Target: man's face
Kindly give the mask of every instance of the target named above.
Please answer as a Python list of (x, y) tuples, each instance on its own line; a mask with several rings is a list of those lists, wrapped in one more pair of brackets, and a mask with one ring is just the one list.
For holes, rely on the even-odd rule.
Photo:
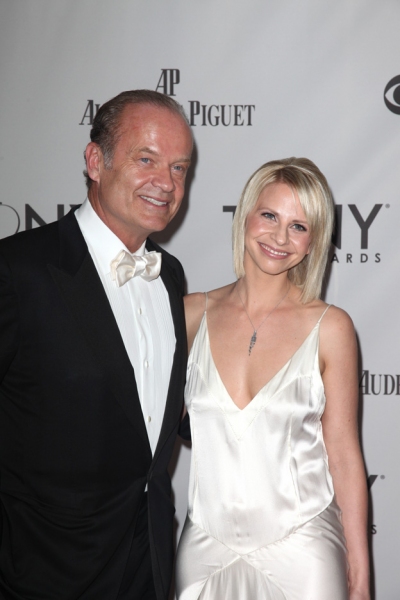
[(137, 250), (150, 233), (163, 230), (176, 214), (181, 204), (184, 193), (184, 186), (192, 149), (192, 139), (189, 127), (180, 116), (167, 109), (145, 104), (127, 105), (122, 113), (117, 141), (114, 150), (111, 168), (106, 169), (101, 151), (96, 144), (90, 143), (87, 149), (87, 157), (89, 176), (94, 180), (89, 195), (93, 208), (104, 222), (121, 240), (131, 252)]

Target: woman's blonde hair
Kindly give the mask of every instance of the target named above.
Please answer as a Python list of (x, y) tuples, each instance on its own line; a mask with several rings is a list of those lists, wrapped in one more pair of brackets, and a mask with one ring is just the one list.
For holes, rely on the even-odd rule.
[(293, 158), (271, 161), (261, 166), (248, 180), (243, 191), (236, 210), (233, 223), (233, 257), (235, 274), (239, 278), (244, 276), (245, 229), (247, 217), (255, 206), (262, 191), (267, 185), (274, 183), (285, 183), (296, 192), (310, 228), (311, 238), (310, 251), (299, 264), (289, 270), (288, 276), (290, 281), (301, 289), (301, 300), (304, 304), (320, 297), (322, 284), (331, 242), (334, 220), (334, 209), (332, 196), (325, 177), (313, 162), (305, 158)]

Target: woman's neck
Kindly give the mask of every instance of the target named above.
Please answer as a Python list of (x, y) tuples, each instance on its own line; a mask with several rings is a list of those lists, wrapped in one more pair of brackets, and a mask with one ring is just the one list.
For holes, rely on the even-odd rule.
[(290, 290), (293, 286), (288, 278), (286, 272), (280, 276), (270, 276), (263, 274), (265, 277), (253, 277), (245, 275), (237, 281), (235, 288), (239, 293), (239, 297), (246, 306), (251, 307), (264, 306), (262, 307), (274, 306), (284, 298), (290, 295)]

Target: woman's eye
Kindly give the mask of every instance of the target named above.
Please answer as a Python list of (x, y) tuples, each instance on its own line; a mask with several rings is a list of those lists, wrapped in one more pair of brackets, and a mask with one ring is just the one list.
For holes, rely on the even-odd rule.
[(304, 225), (298, 224), (294, 224), (294, 226), (293, 226), (296, 230), (301, 231), (305, 231), (305, 232), (307, 231), (306, 227), (302, 226)]
[(275, 218), (274, 214), (267, 212), (262, 214), (264, 215), (263, 216), (267, 218), (268, 219), (273, 219)]

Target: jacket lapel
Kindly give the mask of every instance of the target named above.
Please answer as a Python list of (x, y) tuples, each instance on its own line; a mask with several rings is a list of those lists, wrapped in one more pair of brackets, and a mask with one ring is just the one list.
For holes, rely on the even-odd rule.
[[(167, 262), (163, 260), (160, 274), (169, 296), (170, 306), (175, 332), (176, 343), (163, 421), (161, 430), (158, 442), (154, 456), (154, 460), (156, 460), (165, 443), (180, 420), (183, 406), (183, 397), (182, 388), (186, 371), (187, 355), (186, 329), (184, 315), (182, 294), (179, 288), (179, 284)], [(145, 245), (148, 250), (158, 250), (149, 239)]]
[(137, 433), (143, 440), (146, 451), (151, 459), (151, 451), (139, 399), (133, 367), (126, 352), (120, 332), (106, 294), (75, 217), (72, 210), (67, 216), (59, 221), (60, 241), (60, 260), (57, 266), (49, 264), (48, 266), (53, 278), (75, 319), (85, 339), (107, 380), (111, 392), (122, 408)]

